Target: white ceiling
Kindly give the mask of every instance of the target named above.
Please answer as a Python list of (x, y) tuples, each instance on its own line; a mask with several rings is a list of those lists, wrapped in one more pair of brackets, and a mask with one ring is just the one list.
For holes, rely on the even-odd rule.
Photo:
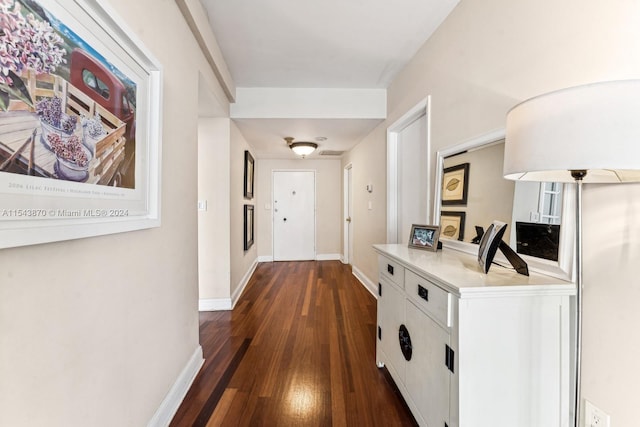
[[(387, 88), (393, 79), (455, 6), (458, 0), (325, 0), (321, 1), (287, 0), (200, 0), (208, 15), (210, 24), (236, 86), (242, 88)], [(380, 120), (333, 120), (328, 116), (316, 120), (257, 117), (235, 120), (244, 136), (258, 153), (258, 157), (292, 157), (282, 138), (290, 135), (299, 140), (320, 136), (328, 137), (319, 150), (348, 150), (360, 141)]]

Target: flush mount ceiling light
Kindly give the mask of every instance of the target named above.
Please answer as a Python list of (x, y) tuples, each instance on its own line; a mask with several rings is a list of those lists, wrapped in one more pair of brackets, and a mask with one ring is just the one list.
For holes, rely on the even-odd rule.
[(314, 152), (317, 148), (318, 144), (311, 142), (293, 142), (294, 137), (286, 137), (284, 138), (287, 143), (289, 147), (295, 154), (300, 156), (304, 158)]

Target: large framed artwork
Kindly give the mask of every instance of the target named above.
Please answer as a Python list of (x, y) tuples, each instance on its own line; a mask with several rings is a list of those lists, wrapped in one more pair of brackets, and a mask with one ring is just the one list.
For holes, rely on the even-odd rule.
[(2, 0), (0, 4), (0, 51), (9, 52), (0, 69), (0, 235), (0, 248), (86, 237), (160, 226), (159, 195), (160, 191), (161, 103), (162, 72), (158, 62), (135, 37), (120, 26), (121, 20), (105, 1), (89, 0)]

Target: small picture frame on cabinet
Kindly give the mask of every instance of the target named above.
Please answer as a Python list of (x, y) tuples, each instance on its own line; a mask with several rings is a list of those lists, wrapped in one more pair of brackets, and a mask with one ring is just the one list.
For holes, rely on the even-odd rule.
[(408, 246), (411, 248), (415, 248), (437, 252), (440, 232), (440, 227), (433, 225), (423, 225), (413, 224), (411, 230)]
[(487, 274), (507, 227), (507, 223), (495, 220), (489, 227), (482, 237), (480, 242), (477, 260), (483, 272)]

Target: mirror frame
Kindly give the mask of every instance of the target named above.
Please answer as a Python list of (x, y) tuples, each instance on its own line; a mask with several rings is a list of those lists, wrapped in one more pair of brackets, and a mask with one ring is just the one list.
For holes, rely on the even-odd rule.
[[(560, 241), (557, 262), (525, 255), (519, 254), (527, 263), (530, 270), (564, 280), (572, 281), (574, 276), (575, 204), (575, 184), (565, 184), (562, 204)], [(499, 129), (438, 151), (436, 157), (436, 172), (434, 194), (434, 211), (433, 218), (435, 224), (440, 225), (442, 184), (444, 163), (445, 158), (460, 153), (481, 148), (498, 142), (505, 139), (505, 129)], [(478, 253), (478, 245), (451, 239), (440, 239), (444, 247), (475, 255)], [(494, 262), (511, 267), (508, 261), (499, 251), (494, 258)], [(508, 225), (513, 228), (513, 223)]]

